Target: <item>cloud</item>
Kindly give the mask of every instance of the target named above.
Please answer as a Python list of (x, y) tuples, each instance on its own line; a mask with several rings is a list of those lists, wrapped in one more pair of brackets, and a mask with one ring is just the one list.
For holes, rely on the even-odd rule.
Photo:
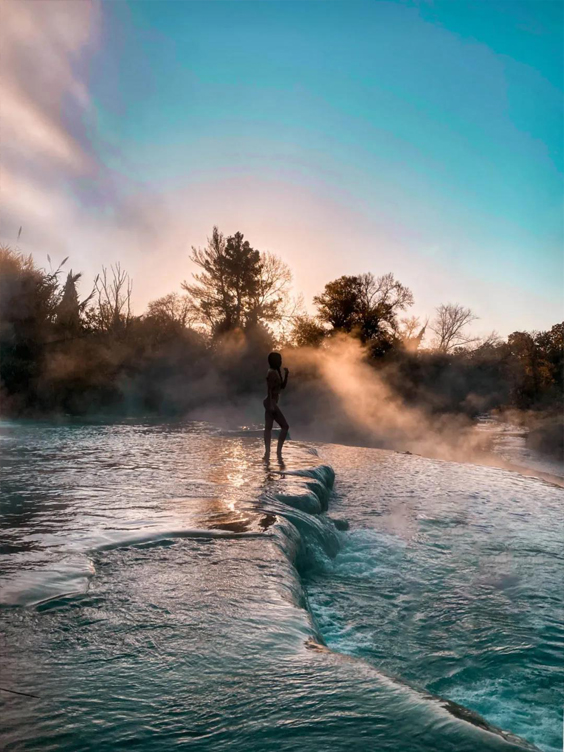
[(99, 22), (99, 7), (97, 2), (65, 0), (57, 3), (7, 0), (3, 3), (2, 18), (2, 37), (3, 61), (0, 71), (0, 83), (2, 95), (0, 118), (4, 148), (3, 161), (26, 168), (28, 161), (41, 165), (45, 173), (50, 169), (63, 169), (83, 174), (94, 167), (84, 140), (82, 124), (85, 113), (90, 107), (86, 83), (80, 78), (80, 62), (94, 44)]
[(94, 175), (97, 169), (85, 131), (85, 123), (91, 107), (83, 74), (83, 61), (95, 45), (99, 24), (99, 6), (97, 2), (64, 0), (55, 3), (6, 0), (3, 4), (1, 37), (3, 60), (0, 69), (0, 128), (2, 152), (0, 192), (2, 207), (3, 242), (12, 242), (19, 226), (24, 225), (24, 234), (43, 242), (47, 252), (56, 250), (58, 235), (77, 218), (72, 197), (73, 180)]
[(0, 69), (0, 131), (2, 142), (0, 196), (1, 200), (2, 242), (14, 244), (19, 227), (23, 225), (22, 250), (33, 252), (40, 264), (48, 254), (59, 260), (70, 253), (71, 261), (93, 277), (101, 266), (139, 252), (144, 243), (150, 247), (163, 226), (164, 218), (159, 202), (147, 188), (139, 190), (121, 175), (108, 168), (97, 154), (92, 134), (96, 137), (96, 110), (89, 96), (88, 67), (100, 43), (102, 7), (98, 0), (64, 0), (35, 2), (31, 0), (6, 0), (3, 4), (1, 37), (3, 60)]

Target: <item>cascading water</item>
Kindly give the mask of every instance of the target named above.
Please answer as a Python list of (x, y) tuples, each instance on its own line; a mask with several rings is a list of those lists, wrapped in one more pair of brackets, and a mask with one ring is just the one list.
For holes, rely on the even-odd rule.
[[(166, 749), (185, 744), (196, 750), (350, 750), (354, 749), (459, 751), (557, 748), (558, 651), (562, 644), (562, 596), (556, 585), (563, 566), (558, 541), (563, 491), (505, 472), (357, 448), (324, 446), (319, 457), (308, 446), (289, 444), (285, 467), (260, 462), (260, 438), (222, 434), (204, 423), (180, 425), (66, 425), (3, 424), (2, 431), (2, 686), (38, 697), (1, 693), (4, 749)], [(507, 690), (512, 678), (530, 693), (522, 699)], [(528, 698), (537, 692), (538, 708)]]

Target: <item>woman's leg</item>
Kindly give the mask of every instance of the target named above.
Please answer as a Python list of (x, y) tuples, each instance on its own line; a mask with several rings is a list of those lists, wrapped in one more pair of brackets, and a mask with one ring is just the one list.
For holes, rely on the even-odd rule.
[(281, 430), (278, 441), (277, 452), (278, 455), (281, 455), (283, 445), (288, 433), (289, 426), (281, 410), (277, 407), (274, 413), (274, 419), (280, 426)]
[(271, 433), (274, 419), (274, 415), (272, 411), (265, 409), (265, 427), (264, 432), (265, 454), (265, 460), (270, 456), (271, 438)]

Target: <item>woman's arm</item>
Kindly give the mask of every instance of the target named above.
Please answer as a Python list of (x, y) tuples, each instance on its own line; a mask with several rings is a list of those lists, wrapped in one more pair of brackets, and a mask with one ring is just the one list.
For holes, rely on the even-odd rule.
[(283, 389), (285, 389), (288, 381), (289, 372), (288, 368), (284, 368), (284, 378), (282, 382), (281, 387)]

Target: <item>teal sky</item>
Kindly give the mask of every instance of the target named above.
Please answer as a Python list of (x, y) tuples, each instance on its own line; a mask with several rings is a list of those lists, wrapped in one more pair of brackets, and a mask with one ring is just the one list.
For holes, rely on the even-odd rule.
[[(99, 251), (101, 260), (118, 259), (121, 249), (134, 278), (138, 306), (179, 286), (192, 270), (188, 257), (191, 244), (202, 245), (215, 222), (228, 234), (240, 229), (256, 247), (280, 254), (294, 270), (296, 291), (304, 293), (307, 304), (328, 280), (341, 274), (394, 272), (415, 294), (414, 314), (429, 315), (437, 304), (453, 300), (472, 307), (481, 318), (477, 329), (505, 334), (519, 328), (546, 328), (564, 317), (563, 142), (563, 4), (557, 0), (462, 2), (391, 2), (348, 0), (192, 2), (189, 1), (102, 2), (91, 52), (79, 67), (90, 97), (79, 136), (96, 169), (66, 184), (66, 195), (93, 224), (97, 216), (118, 223), (123, 243)], [(81, 241), (79, 227), (71, 233), (78, 267), (94, 268), (91, 243)], [(145, 247), (141, 231), (134, 243), (127, 222), (150, 222), (151, 212), (162, 233), (150, 232), (151, 241)]]

